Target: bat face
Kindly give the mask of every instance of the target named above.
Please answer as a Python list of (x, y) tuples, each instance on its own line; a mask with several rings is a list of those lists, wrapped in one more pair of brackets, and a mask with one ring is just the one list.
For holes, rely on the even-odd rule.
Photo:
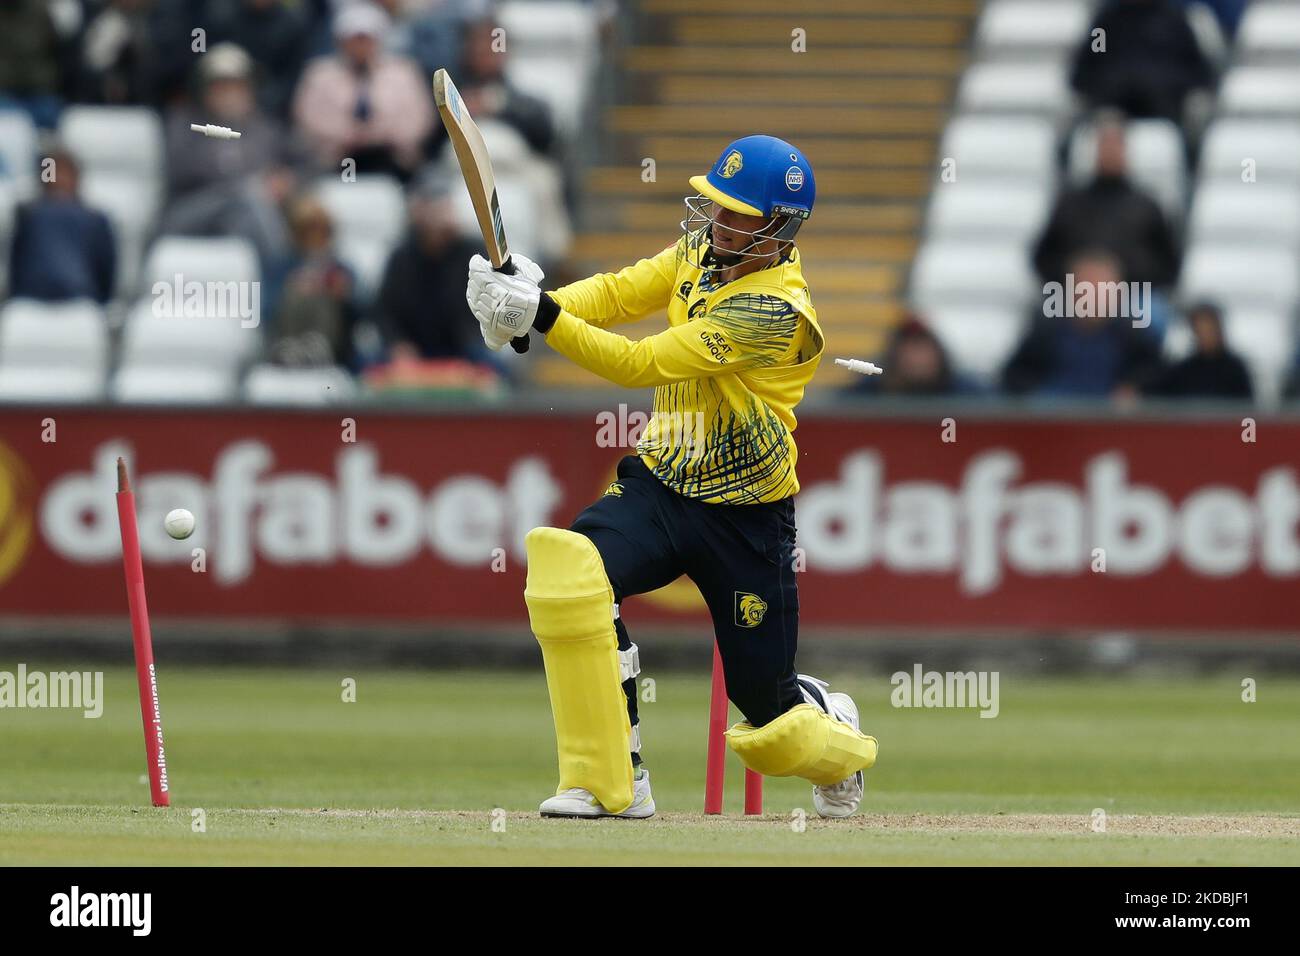
[(435, 101), (445, 125), (471, 198), (480, 230), (494, 266), (499, 267), (510, 257), (502, 215), (497, 197), (493, 172), (485, 141), (465, 106), (459, 93), (445, 69), (439, 69), (434, 76)]

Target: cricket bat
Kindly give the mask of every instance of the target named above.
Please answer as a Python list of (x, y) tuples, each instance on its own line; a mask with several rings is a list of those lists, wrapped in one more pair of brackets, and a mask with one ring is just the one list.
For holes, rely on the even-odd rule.
[[(490, 261), (496, 270), (508, 274), (515, 274), (516, 268), (511, 260), (495, 186), (495, 179), (485, 141), (458, 92), (446, 69), (439, 68), (435, 73), (433, 81), (435, 102), (452, 144), (464, 181), (469, 193)], [(528, 334), (511, 339), (511, 347), (520, 355), (528, 350), (530, 342)]]

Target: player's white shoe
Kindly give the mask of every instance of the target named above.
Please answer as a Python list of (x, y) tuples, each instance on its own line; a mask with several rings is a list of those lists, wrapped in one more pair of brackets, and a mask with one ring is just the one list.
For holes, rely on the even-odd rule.
[[(816, 813), (825, 818), (839, 818), (851, 816), (858, 808), (865, 792), (865, 781), (863, 772), (859, 771), (844, 780), (830, 786), (813, 786), (813, 802)], [(828, 683), (800, 674), (799, 681), (806, 698), (836, 719), (851, 726), (860, 731), (859, 714), (855, 703), (848, 694), (840, 692), (828, 692)]]
[(650, 787), (649, 772), (641, 768), (634, 777), (634, 798), (632, 804), (623, 812), (616, 814), (609, 812), (590, 791), (583, 788), (570, 788), (543, 801), (539, 808), (542, 817), (574, 818), (590, 818), (611, 817), (635, 819), (648, 818), (654, 814), (655, 806)]

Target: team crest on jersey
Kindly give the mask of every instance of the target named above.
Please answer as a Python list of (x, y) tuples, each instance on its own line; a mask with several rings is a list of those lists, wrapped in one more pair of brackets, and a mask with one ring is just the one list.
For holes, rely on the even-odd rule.
[(724, 159), (719, 170), (719, 175), (723, 178), (732, 178), (743, 168), (743, 156), (738, 150), (732, 150)]
[(735, 591), (735, 624), (740, 627), (751, 628), (757, 627), (762, 621), (768, 608), (768, 604), (756, 595), (751, 593)]
[(602, 496), (622, 496), (623, 492), (623, 487), (619, 481), (614, 481), (606, 489)]
[(677, 292), (677, 296), (684, 302), (689, 300), (689, 297), (694, 285), (692, 281), (688, 280), (682, 283)]
[(700, 298), (690, 305), (688, 312), (688, 318), (693, 319), (706, 312), (706, 298)]

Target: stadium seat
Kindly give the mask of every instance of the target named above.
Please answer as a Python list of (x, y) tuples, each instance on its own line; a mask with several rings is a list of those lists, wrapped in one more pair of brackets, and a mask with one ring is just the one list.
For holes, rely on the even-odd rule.
[(949, 122), (944, 134), (940, 151), (941, 159), (955, 159), (958, 182), (973, 174), (983, 177), (1002, 176), (1023, 179), (1035, 178), (1046, 179), (1055, 178), (1055, 134), (1052, 124), (1046, 120), (1034, 117), (968, 114), (957, 116)]
[(63, 143), (77, 158), (85, 171), (105, 172), (109, 171), (132, 175), (143, 181), (160, 184), (164, 166), (164, 144), (161, 120), (155, 111), (142, 107), (92, 106), (70, 106), (63, 111), (59, 125), (59, 135)]
[(1001, 308), (996, 305), (978, 308), (959, 305), (939, 306), (925, 314), (930, 326), (943, 343), (951, 361), (957, 368), (987, 381), (996, 381), (1022, 334), (1029, 314), (1027, 310)]
[(1294, 355), (1296, 341), (1294, 320), (1292, 312), (1229, 308), (1225, 321), (1225, 335), (1228, 346), (1239, 354), (1249, 367), (1258, 400), (1265, 405), (1274, 405), (1278, 400)]
[(407, 222), (405, 197), (400, 183), (390, 176), (359, 176), (355, 182), (342, 182), (334, 178), (323, 179), (317, 188), (317, 194), (333, 219), (335, 243), (340, 257), (354, 269), (363, 288), (374, 291), (380, 284), (384, 267), (392, 250), (402, 238)]
[(98, 398), (103, 393), (109, 350), (107, 323), (103, 309), (88, 300), (54, 304), (15, 298), (0, 308), (0, 395), (12, 399), (25, 397), (51, 399), (65, 396), (71, 400)]
[(1065, 66), (1061, 63), (992, 63), (977, 63), (965, 71), (958, 90), (958, 104), (962, 109), (995, 112), (1037, 113), (1058, 116), (1069, 110), (1072, 99), (1067, 83)]
[(526, 2), (505, 3), (499, 7), (497, 15), (510, 40), (506, 69), (508, 78), (522, 90), (546, 102), (558, 127), (566, 134), (574, 134), (585, 112), (588, 93), (598, 59), (598, 24), (593, 7), (587, 3), (555, 1), (546, 3)]
[(1037, 289), (1037, 284), (1023, 247), (1019, 243), (969, 239), (953, 240), (927, 240), (914, 261), (911, 282), (911, 297), (923, 313), (931, 313), (941, 308), (961, 304), (997, 305), (1003, 308), (1015, 309), (1028, 305)]
[(206, 368), (125, 367), (114, 376), (111, 393), (116, 401), (127, 403), (172, 405), (179, 404), (217, 404), (233, 401), (237, 396), (237, 383), (234, 375), (227, 370)]
[(260, 280), (260, 269), (255, 248), (249, 240), (237, 237), (204, 238), (165, 236), (155, 241), (150, 249), (142, 272), (140, 286), (144, 294), (150, 294), (154, 284), (159, 281), (173, 283), (178, 273), (187, 282), (246, 282)]
[(1219, 119), (1211, 124), (1206, 133), (1201, 153), (1200, 165), (1202, 176), (1228, 177), (1241, 181), (1246, 161), (1251, 161), (1257, 179), (1263, 182), (1276, 175), (1300, 181), (1300, 122), (1287, 120), (1240, 119)]
[(20, 200), (33, 197), (38, 189), (37, 158), (38, 141), (36, 128), (26, 112), (16, 110), (0, 109), (0, 183), (7, 181), (16, 186), (15, 193)]
[(111, 171), (101, 172), (91, 171), (82, 175), (80, 194), (86, 204), (106, 214), (112, 223), (118, 256), (115, 289), (118, 296), (128, 295), (136, 288), (145, 244), (154, 227), (159, 208), (160, 197), (156, 186), (138, 179), (134, 175)]
[(976, 43), (985, 57), (1009, 54), (1020, 56), (1031, 54), (1058, 55), (1080, 43), (1087, 32), (1091, 15), (1091, 4), (1083, 0), (994, 0), (986, 6), (976, 29)]
[(351, 376), (341, 368), (289, 368), (267, 364), (256, 366), (249, 371), (243, 388), (247, 400), (256, 404), (317, 406), (335, 403), (353, 398), (356, 393), (356, 386)]
[(0, 402), (46, 402), (50, 403), (93, 402), (102, 401), (105, 389), (105, 370), (99, 369), (44, 368), (2, 368), (0, 372)]
[(1224, 178), (1203, 181), (1196, 191), (1189, 222), (1189, 242), (1193, 244), (1218, 240), (1237, 241), (1270, 241), (1291, 249), (1300, 258), (1300, 184), (1243, 183), (1238, 180)]
[(146, 297), (140, 300), (128, 313), (122, 337), (120, 358), (122, 366), (233, 369), (256, 354), (261, 345), (261, 328), (244, 327), (237, 318), (215, 317), (189, 317), (155, 313), (151, 299)]
[(1261, 2), (1257, 0), (1247, 7), (1237, 33), (1237, 51), (1240, 56), (1248, 58), (1278, 54), (1294, 57), (1300, 54), (1300, 6), (1293, 2)]
[(968, 177), (963, 179), (960, 175), (956, 182), (935, 184), (927, 215), (927, 236), (933, 238), (986, 237), (1028, 245), (1044, 227), (1052, 198), (1052, 185), (1045, 180), (1031, 181), (1016, 185), (1011, 182), (989, 182)]
[(1300, 114), (1300, 97), (1295, 92), (1300, 89), (1300, 68), (1289, 66), (1266, 66), (1244, 65), (1231, 68), (1221, 83), (1218, 103), (1222, 113), (1232, 115), (1255, 114), (1269, 114), (1293, 116)]
[[(1166, 214), (1176, 221), (1182, 221), (1186, 208), (1186, 164), (1182, 132), (1168, 119), (1131, 120), (1126, 127), (1127, 158), (1132, 182), (1157, 201)], [(1077, 128), (1071, 138), (1069, 150), (1070, 179), (1076, 183), (1087, 182), (1095, 172), (1097, 141), (1096, 128), (1089, 123)]]
[(353, 234), (393, 244), (401, 237), (406, 225), (406, 212), (405, 199), (401, 184), (394, 177), (382, 175), (362, 175), (353, 182), (342, 182), (336, 177), (328, 177), (320, 181), (316, 188), (317, 195), (330, 214), (334, 222), (335, 235)]
[(1300, 290), (1300, 264), (1293, 252), (1273, 244), (1244, 244), (1206, 241), (1197, 243), (1190, 247), (1185, 257), (1181, 274), (1180, 291), (1185, 301), (1205, 298), (1247, 309), (1287, 310), (1293, 308)]

